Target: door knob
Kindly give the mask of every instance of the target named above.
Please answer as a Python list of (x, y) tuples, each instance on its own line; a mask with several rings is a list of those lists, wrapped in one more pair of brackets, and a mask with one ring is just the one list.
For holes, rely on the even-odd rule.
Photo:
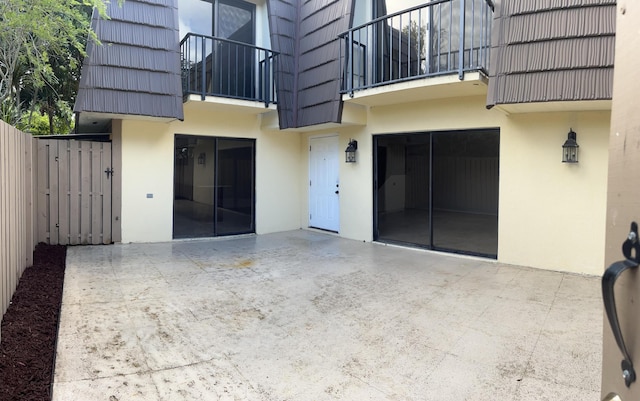
[(337, 190), (336, 189), (335, 194), (339, 194), (339, 191)]

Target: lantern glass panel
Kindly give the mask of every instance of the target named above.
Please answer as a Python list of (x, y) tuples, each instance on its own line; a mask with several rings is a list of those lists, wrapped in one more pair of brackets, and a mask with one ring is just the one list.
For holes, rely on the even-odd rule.
[(346, 154), (346, 162), (349, 163), (354, 163), (355, 161), (355, 150), (349, 149), (345, 152)]
[(562, 161), (565, 163), (578, 163), (578, 152), (579, 146), (576, 140), (576, 133), (571, 130), (568, 135), (568, 137), (562, 147), (563, 149), (563, 157)]

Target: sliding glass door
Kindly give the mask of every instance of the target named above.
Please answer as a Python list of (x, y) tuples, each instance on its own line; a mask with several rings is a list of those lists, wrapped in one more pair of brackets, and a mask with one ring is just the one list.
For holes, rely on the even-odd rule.
[(374, 137), (374, 210), (374, 238), (382, 242), (410, 244), (426, 248), (493, 257), (497, 255), (499, 157), (499, 130), (486, 130), (435, 132), (411, 134), (383, 135)]
[(174, 158), (174, 183), (173, 238), (193, 238), (235, 234), (250, 233), (255, 232), (255, 140), (249, 139), (221, 138), (186, 135), (176, 135)]

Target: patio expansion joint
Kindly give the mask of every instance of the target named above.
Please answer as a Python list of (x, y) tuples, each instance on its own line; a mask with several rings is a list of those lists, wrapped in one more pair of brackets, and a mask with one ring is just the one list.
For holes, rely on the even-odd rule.
[(345, 371), (345, 373), (354, 379), (357, 380), (382, 394), (386, 397), (391, 398), (394, 394), (390, 394), (379, 388), (375, 386), (369, 382), (365, 380), (360, 377), (355, 375), (350, 372)]
[(248, 386), (253, 390), (257, 391), (260, 390), (253, 386), (252, 382), (245, 375), (240, 369), (238, 365), (232, 361), (229, 355), (225, 353), (223, 353), (223, 355), (226, 360), (233, 368), (243, 379)]
[[(210, 363), (215, 360), (220, 359), (218, 356), (204, 360), (190, 363), (186, 364), (168, 367), (156, 369), (146, 368), (148, 369), (135, 373), (139, 375), (157, 373), (162, 372), (166, 372), (170, 371), (175, 370), (203, 365)], [(116, 374), (118, 375), (99, 377), (102, 378), (106, 378), (124, 376), (120, 374)]]
[(541, 326), (537, 334), (535, 343), (530, 352), (527, 358), (526, 364), (523, 372), (521, 380), (518, 381), (516, 388), (516, 395), (520, 390), (520, 388), (531, 366), (531, 362), (538, 346), (538, 344), (542, 335), (542, 328), (544, 328), (548, 320), (550, 313), (554, 306), (557, 299), (558, 292), (559, 292), (565, 277), (565, 274), (562, 274), (562, 277), (555, 290), (553, 298), (546, 312), (545, 317)]

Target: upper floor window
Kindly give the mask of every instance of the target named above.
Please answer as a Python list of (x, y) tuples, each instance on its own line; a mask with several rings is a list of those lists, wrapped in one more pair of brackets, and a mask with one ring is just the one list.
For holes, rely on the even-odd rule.
[(394, 13), (427, 3), (429, 0), (394, 0), (388, 2), (384, 0), (356, 0), (355, 3), (354, 12), (353, 27), (361, 25), (379, 17)]
[(251, 44), (255, 44), (256, 20), (255, 22), (256, 5), (247, 1), (237, 0), (179, 0), (179, 22), (180, 36), (184, 37), (189, 32)]
[(427, 0), (394, 0), (394, 1), (382, 2), (385, 8), (384, 13), (378, 15), (382, 15), (391, 14), (417, 6), (425, 4), (429, 1)]

